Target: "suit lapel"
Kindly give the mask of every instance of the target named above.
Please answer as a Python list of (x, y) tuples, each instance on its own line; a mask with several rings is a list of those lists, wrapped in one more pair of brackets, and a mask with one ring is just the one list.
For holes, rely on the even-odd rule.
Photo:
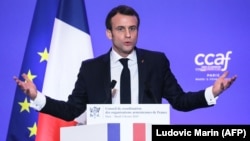
[(143, 50), (141, 50), (137, 48), (136, 49), (137, 57), (138, 69), (139, 85), (139, 103), (142, 103), (143, 101), (145, 87), (146, 71), (147, 70), (146, 67), (146, 63), (148, 62), (145, 62), (144, 55), (142, 51)]
[(103, 88), (105, 89), (106, 99), (104, 103), (108, 103), (110, 104), (112, 103), (111, 98), (111, 82), (110, 67), (110, 50), (108, 53), (104, 55), (102, 60), (103, 62), (103, 70), (101, 70), (102, 72), (103, 79), (103, 83), (104, 87)]

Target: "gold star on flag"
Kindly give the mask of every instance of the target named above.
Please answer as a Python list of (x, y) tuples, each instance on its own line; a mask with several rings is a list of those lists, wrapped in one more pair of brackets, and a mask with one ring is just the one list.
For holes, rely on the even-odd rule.
[(38, 52), (38, 53), (41, 57), (40, 62), (42, 62), (46, 60), (47, 62), (48, 60), (49, 54), (47, 50), (47, 48), (45, 48), (43, 52)]
[(32, 75), (31, 71), (29, 70), (27, 75), (29, 79), (29, 80), (33, 81), (33, 79), (37, 77), (36, 75)]
[(30, 130), (30, 134), (29, 137), (34, 136), (32, 135), (36, 135), (37, 131), (37, 128), (36, 121), (33, 126), (34, 127), (28, 127), (28, 130)]
[(22, 113), (25, 109), (27, 112), (30, 112), (29, 108), (30, 104), (27, 99), (26, 97), (24, 101), (25, 102), (19, 102), (19, 104), (21, 107), (20, 113), (21, 111)]

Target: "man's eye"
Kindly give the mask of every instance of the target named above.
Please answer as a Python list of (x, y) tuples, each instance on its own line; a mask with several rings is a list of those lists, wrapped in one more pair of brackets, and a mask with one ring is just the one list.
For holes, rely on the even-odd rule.
[(137, 27), (133, 26), (134, 27), (130, 27), (129, 30), (132, 31), (136, 31), (137, 29)]
[(125, 29), (122, 27), (118, 27), (117, 30), (119, 31), (123, 31)]

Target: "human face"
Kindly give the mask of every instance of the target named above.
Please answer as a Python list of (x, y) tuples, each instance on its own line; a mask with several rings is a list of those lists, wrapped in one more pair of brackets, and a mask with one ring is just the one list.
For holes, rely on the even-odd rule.
[(120, 55), (123, 57), (125, 57), (129, 55), (133, 50), (137, 42), (138, 34), (138, 21), (136, 17), (137, 16), (124, 15), (117, 13), (111, 20), (112, 29), (110, 30), (107, 29), (106, 32), (107, 37), (111, 40), (112, 40), (113, 45), (113, 49)]

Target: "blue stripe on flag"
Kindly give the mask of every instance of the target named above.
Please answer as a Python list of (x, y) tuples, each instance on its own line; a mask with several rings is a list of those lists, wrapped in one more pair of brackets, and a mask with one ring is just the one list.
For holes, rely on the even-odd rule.
[[(47, 63), (46, 61), (41, 61), (41, 57), (38, 53), (44, 53), (45, 49), (49, 50), (51, 38), (51, 34), (53, 29), (54, 19), (55, 18), (59, 1), (57, 0), (38, 0), (35, 9), (32, 23), (28, 39), (24, 56), (20, 73), (18, 78), (21, 78), (21, 74), (24, 73), (28, 74), (32, 80), (36, 85), (38, 90), (41, 91), (43, 86), (43, 81), (46, 67)], [(35, 141), (37, 126), (38, 113), (34, 110), (29, 107), (29, 100), (18, 87), (16, 89), (9, 126), (8, 132), (6, 140), (9, 141)]]
[(120, 124), (118, 123), (108, 123), (108, 141), (120, 141)]
[[(76, 0), (78, 1), (71, 2), (71, 0), (62, 0), (60, 4), (60, 8), (61, 8), (59, 12), (58, 13), (57, 18), (79, 29), (89, 34), (89, 29), (88, 25), (87, 16), (85, 8), (85, 3), (81, 0), (82, 1)], [(79, 18), (80, 17), (82, 18)]]

